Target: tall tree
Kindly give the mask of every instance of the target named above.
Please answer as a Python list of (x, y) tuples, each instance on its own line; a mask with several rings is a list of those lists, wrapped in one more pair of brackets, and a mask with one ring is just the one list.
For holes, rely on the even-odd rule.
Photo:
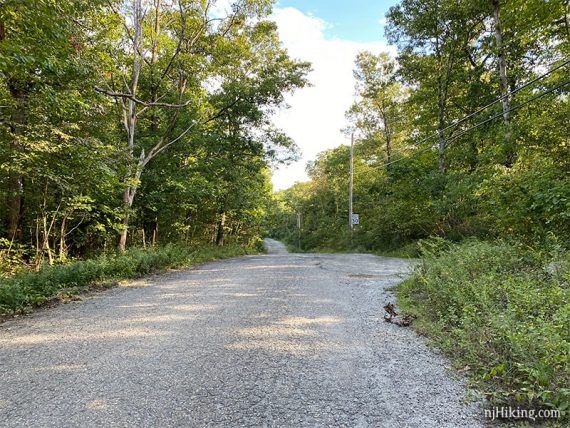
[(370, 52), (360, 52), (356, 58), (354, 74), (357, 94), (359, 98), (353, 105), (347, 113), (348, 117), (354, 121), (357, 128), (365, 133), (368, 139), (378, 134), (383, 136), (387, 164), (391, 162), (394, 141), (404, 124), (404, 115), (402, 109), (405, 93), (400, 84), (395, 78), (396, 62), (386, 53), (375, 55)]
[[(451, 134), (447, 129), (450, 122), (449, 102), (452, 96), (450, 92), (457, 80), (457, 72), (460, 65), (460, 58), (483, 22), (483, 18), (477, 9), (478, 3), (461, 2), (446, 0), (403, 0), (401, 3), (391, 8), (387, 15), (388, 22), (387, 33), (390, 42), (396, 43), (400, 48), (399, 61), (402, 65), (402, 74), (409, 85), (420, 85), (414, 92), (418, 95), (425, 94), (428, 110), (432, 104), (436, 106), (435, 118), (438, 135), (437, 147), (438, 153), (438, 168), (442, 174), (446, 169), (445, 154), (446, 140)], [(430, 100), (429, 93), (434, 94)]]
[(63, 93), (84, 76), (80, 58), (82, 54), (82, 32), (80, 28), (90, 7), (96, 4), (81, 0), (66, 0), (55, 3), (47, 0), (29, 1), (17, 1), (9, 0), (0, 3), (0, 73), (2, 96), (1, 122), (8, 140), (9, 161), (4, 167), (7, 175), (6, 208), (3, 219), (5, 235), (12, 239), (20, 239), (22, 235), (22, 220), (24, 205), (25, 167), (22, 162), (38, 140), (42, 140), (42, 131), (34, 132), (38, 124), (30, 114), (31, 105), (37, 102), (38, 98), (52, 96), (57, 93)]
[(55, 3), (51, 1), (7, 1), (0, 4), (0, 146), (0, 196), (7, 202), (0, 204), (0, 217), (4, 227), (0, 230), (1, 236), (9, 240), (8, 248), (31, 245), (36, 249), (27, 253), (38, 265), (46, 257), (53, 263), (57, 246), (60, 259), (65, 259), (69, 244), (80, 220), (86, 226), (97, 195), (104, 204), (104, 198), (114, 191), (110, 168), (118, 153), (100, 140), (109, 129), (103, 115), (105, 100), (90, 88), (93, 83), (95, 65), (99, 59), (92, 37), (93, 33), (88, 31), (97, 14), (99, 2), (70, 0)]
[[(275, 44), (277, 31), (263, 20), (270, 12), (270, 2), (261, 0), (233, 4), (231, 13), (225, 17), (214, 16), (212, 10), (213, 2), (179, 1), (167, 5), (157, 0), (143, 7), (143, 0), (133, 0), (129, 8), (111, 7), (112, 11), (121, 20), (124, 30), (111, 56), (117, 58), (109, 80), (97, 90), (115, 99), (119, 107), (126, 136), (125, 147), (131, 159), (125, 174), (123, 202), (124, 210), (123, 227), (120, 235), (119, 248), (125, 250), (131, 210), (145, 168), (150, 161), (165, 150), (192, 137), (192, 131), (205, 129), (229, 111), (243, 105), (277, 106), (282, 102), (282, 93), (303, 85), (306, 65), (289, 61), (285, 53)], [(123, 46), (128, 46), (127, 55)]]
[[(505, 49), (504, 51), (503, 33), (501, 19), (501, 8), (499, 0), (490, 0), (493, 10), (493, 28), (496, 45), (496, 54), (499, 72), (502, 98), (503, 118), (505, 126), (509, 128), (510, 122), (510, 104), (509, 85), (507, 75), (507, 67)], [(512, 165), (514, 153), (509, 153), (507, 161), (508, 165)]]

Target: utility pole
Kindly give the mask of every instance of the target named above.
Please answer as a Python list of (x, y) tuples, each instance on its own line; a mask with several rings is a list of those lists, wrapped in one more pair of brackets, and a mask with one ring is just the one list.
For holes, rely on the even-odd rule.
[(299, 213), (297, 213), (297, 222), (298, 240), (298, 249), (300, 252), (301, 248), (301, 214)]
[(353, 219), (353, 168), (354, 146), (354, 133), (351, 134), (350, 157), (350, 162), (349, 185), (349, 219), (348, 217), (350, 232), (351, 230), (351, 240), (352, 242)]

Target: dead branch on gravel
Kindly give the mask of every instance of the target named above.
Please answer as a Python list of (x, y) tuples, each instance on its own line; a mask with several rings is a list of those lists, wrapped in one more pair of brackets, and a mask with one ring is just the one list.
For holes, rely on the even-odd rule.
[(390, 303), (389, 303), (384, 306), (386, 313), (384, 316), (385, 321), (390, 322), (392, 322), (392, 318), (397, 316), (398, 315), (396, 311), (395, 312), (395, 308), (394, 304)]
[(395, 309), (395, 304), (389, 303), (384, 306), (385, 313), (384, 318), (385, 321), (402, 327), (409, 327), (416, 318), (416, 316), (411, 314), (403, 314), (398, 319), (398, 314)]

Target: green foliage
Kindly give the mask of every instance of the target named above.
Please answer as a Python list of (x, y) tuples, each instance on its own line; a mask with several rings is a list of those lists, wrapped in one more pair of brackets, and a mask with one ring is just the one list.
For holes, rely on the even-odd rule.
[(271, 125), (271, 115), (284, 104), (286, 94), (307, 84), (309, 64), (293, 60), (279, 42), (276, 24), (268, 20), (273, 2), (266, 0), (235, 2), (226, 15), (213, 17), (213, 2), (186, 0), (179, 2), (52, 0), (0, 1), (0, 272), (6, 274), (25, 266), (36, 268), (44, 263), (55, 264), (95, 256), (115, 246), (201, 241), (253, 245), (259, 240), (266, 204), (270, 198), (269, 167), (297, 158), (296, 144), (281, 130)]
[(564, 237), (570, 234), (570, 174), (554, 160), (536, 157), (523, 164), (519, 163), (513, 169), (499, 168), (490, 176), (482, 182), (477, 191), (481, 206), (482, 220), (494, 234), (503, 236), (514, 235), (531, 237), (535, 240), (544, 240), (548, 234), (554, 232), (559, 236)]
[(235, 245), (228, 245), (223, 247), (211, 246), (203, 244), (195, 245), (168, 245), (161, 247), (148, 249), (134, 248), (122, 253), (109, 254), (83, 261), (77, 261), (57, 266), (44, 265), (38, 272), (22, 272), (10, 277), (0, 277), (0, 316), (10, 315), (37, 306), (61, 296), (78, 293), (92, 287), (106, 283), (139, 277), (170, 268), (188, 267), (211, 260), (258, 252), (258, 248)]
[[(403, 0), (387, 13), (387, 36), (399, 49), (396, 68), (388, 55), (359, 54), (355, 62), (356, 103), (346, 112), (356, 136), (354, 167), (353, 207), (362, 220), (350, 235), (348, 228), (348, 148), (342, 147), (323, 152), (307, 166), (311, 180), (280, 193), (272, 217), (281, 219), (273, 226), (273, 234), (297, 246), (296, 213), (302, 216), (301, 247), (305, 250), (324, 248), (343, 250), (358, 248), (378, 252), (391, 251), (420, 239), (437, 236), (456, 241), (473, 236), (484, 239), (500, 237), (516, 239), (528, 243), (545, 242), (549, 235), (557, 236), (566, 247), (570, 246), (569, 234), (570, 104), (568, 85), (509, 114), (509, 120), (505, 122), (500, 98), (501, 92), (493, 7), (490, 1)], [(568, 13), (561, 1), (531, 2), (522, 9), (516, 1), (501, 2), (501, 24), (510, 90), (523, 87), (508, 98), (511, 108), (526, 102), (567, 79), (569, 64), (530, 85), (524, 85), (567, 59), (570, 34), (563, 31), (564, 19), (553, 19)]]
[(26, 266), (23, 262), (29, 255), (30, 249), (26, 246), (16, 242), (12, 242), (4, 238), (0, 238), (0, 272), (10, 274), (12, 274), (18, 271), (26, 268)]
[(397, 287), (397, 293), (402, 309), (418, 315), (418, 328), (429, 336), (462, 367), (468, 366), (470, 374), (475, 381), (481, 384), (493, 401), (531, 407), (546, 406), (567, 411), (570, 400), (570, 284), (570, 255), (555, 247), (549, 251), (532, 249), (522, 245), (503, 241), (491, 242), (469, 241), (459, 245), (440, 240), (424, 242), (422, 246), (422, 262), (411, 279)]

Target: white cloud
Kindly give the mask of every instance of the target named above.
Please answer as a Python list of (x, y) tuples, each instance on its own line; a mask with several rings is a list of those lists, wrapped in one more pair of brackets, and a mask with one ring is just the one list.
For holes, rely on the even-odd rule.
[(313, 86), (298, 91), (287, 99), (290, 109), (280, 111), (274, 119), (275, 124), (283, 129), (295, 140), (302, 150), (303, 156), (300, 161), (288, 167), (283, 167), (273, 174), (274, 189), (287, 188), (296, 182), (306, 180), (305, 166), (307, 161), (314, 159), (319, 152), (347, 143), (346, 137), (339, 131), (347, 125), (344, 114), (354, 100), (354, 83), (352, 71), (357, 53), (364, 50), (369, 50), (376, 53), (387, 51), (395, 55), (396, 49), (383, 43), (363, 43), (337, 39), (325, 39), (324, 30), (330, 25), (317, 17), (307, 15), (294, 8), (276, 8), (273, 17), (278, 26), (280, 39), (292, 57), (311, 62), (313, 69), (309, 77)]

